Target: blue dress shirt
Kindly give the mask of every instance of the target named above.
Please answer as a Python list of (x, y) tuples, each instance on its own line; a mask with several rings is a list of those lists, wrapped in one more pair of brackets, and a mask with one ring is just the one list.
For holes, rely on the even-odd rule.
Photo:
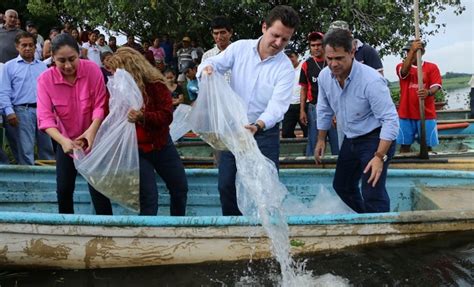
[(373, 130), (381, 126), (380, 138), (384, 140), (392, 141), (396, 139), (399, 129), (399, 120), (398, 115), (385, 79), (376, 70), (357, 61), (353, 61), (351, 71), (342, 88), (339, 83), (328, 67), (324, 68), (319, 75), (318, 79), (319, 85), (319, 89), (317, 109), (317, 126), (319, 130), (329, 130), (331, 126), (334, 113), (337, 120), (342, 125), (344, 135), (348, 138), (353, 138), (364, 135)]
[(1, 73), (0, 84), (0, 110), (4, 110), (5, 116), (14, 113), (13, 106), (25, 104), (36, 103), (37, 99), (37, 80), (41, 73), (47, 69), (47, 66), (42, 62), (35, 59), (29, 63), (25, 62), (21, 56), (19, 56), (9, 61), (3, 66), (3, 72)]
[(249, 122), (255, 122), (258, 120), (264, 121), (266, 130), (274, 127), (277, 123), (283, 119), (284, 115), (288, 109), (291, 99), (294, 82), (294, 69), (288, 57), (282, 52), (262, 60), (258, 52), (258, 45), (261, 38), (253, 40), (240, 40), (231, 44), (222, 52), (215, 56), (206, 59), (198, 68), (197, 76), (200, 77), (203, 68), (210, 65), (221, 74), (231, 70), (232, 75), (230, 84), (233, 90), (242, 98), (247, 110), (247, 115)]

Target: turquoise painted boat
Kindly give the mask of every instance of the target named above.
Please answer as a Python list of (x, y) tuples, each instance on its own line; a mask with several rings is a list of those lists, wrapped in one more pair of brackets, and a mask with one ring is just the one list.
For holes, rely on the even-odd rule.
[[(134, 215), (119, 206), (114, 206), (115, 216), (92, 216), (90, 200), (84, 180), (79, 178), (76, 186), (75, 201), (76, 215), (56, 215), (55, 170), (51, 167), (1, 166), (0, 174), (0, 266), (27, 268), (66, 268), (71, 269), (125, 267), (176, 264), (188, 264), (212, 261), (223, 261), (264, 258), (271, 256), (268, 240), (262, 227), (247, 217), (221, 217), (217, 188), (217, 171), (213, 169), (187, 170), (190, 190), (188, 198), (188, 217), (171, 217), (167, 215), (169, 198), (163, 183), (159, 181), (160, 199), (159, 216), (143, 217)], [(293, 254), (304, 254), (370, 244), (381, 244), (405, 241), (445, 233), (474, 230), (474, 172), (422, 170), (390, 170), (387, 186), (391, 199), (391, 212), (382, 214), (315, 214), (309, 215), (293, 214), (288, 216)], [(292, 197), (304, 203), (310, 202), (321, 191), (319, 184), (330, 190), (334, 170), (301, 169), (297, 170), (281, 170), (280, 177)]]

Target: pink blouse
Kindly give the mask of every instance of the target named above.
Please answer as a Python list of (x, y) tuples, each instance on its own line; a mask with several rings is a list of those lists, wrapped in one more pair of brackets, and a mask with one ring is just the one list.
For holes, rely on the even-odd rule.
[(94, 119), (104, 119), (104, 109), (106, 101), (106, 91), (103, 76), (100, 69), (94, 62), (81, 59), (77, 69), (77, 74), (76, 81), (72, 84), (66, 81), (57, 67), (52, 67), (41, 74), (38, 80), (37, 89), (38, 93), (37, 104), (37, 114), (38, 126), (41, 130), (45, 130), (49, 128), (57, 128), (63, 136), (73, 140), (81, 135), (91, 124)]

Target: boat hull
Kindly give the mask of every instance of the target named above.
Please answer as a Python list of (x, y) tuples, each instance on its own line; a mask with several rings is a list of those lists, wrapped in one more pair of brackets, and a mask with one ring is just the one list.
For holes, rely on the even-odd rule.
[[(148, 225), (138, 218), (120, 218), (110, 226), (98, 224), (91, 216), (71, 216), (62, 217), (63, 224), (25, 223), (20, 224), (0, 223), (0, 264), (5, 267), (26, 268), (44, 268), (89, 269), (200, 263), (214, 261), (230, 261), (267, 258), (271, 256), (269, 241), (261, 227), (250, 225), (241, 218), (228, 218), (229, 222), (223, 221), (221, 226), (215, 226), (216, 220), (210, 219), (215, 224), (208, 226), (199, 226), (194, 218), (183, 218), (180, 222), (194, 222), (194, 226), (154, 226), (157, 222)], [(357, 215), (351, 216), (338, 216), (330, 218), (289, 217), (291, 238), (293, 243), (291, 250), (293, 254), (306, 254), (324, 251), (333, 251), (355, 246), (362, 246), (370, 244), (383, 244), (406, 241), (451, 232), (472, 231), (474, 224), (474, 211), (459, 212), (455, 211), (417, 211), (413, 212), (369, 215), (362, 218)], [(128, 222), (124, 225), (119, 221), (123, 219)], [(132, 226), (140, 221), (142, 226)], [(75, 224), (68, 224), (67, 220), (72, 220)], [(163, 218), (171, 222), (174, 218)], [(209, 220), (204, 218), (203, 223)]]

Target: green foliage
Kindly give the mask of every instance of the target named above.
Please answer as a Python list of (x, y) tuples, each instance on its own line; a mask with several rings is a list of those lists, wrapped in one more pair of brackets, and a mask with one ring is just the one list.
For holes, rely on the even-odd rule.
[[(51, 15), (57, 13), (56, 19), (72, 19), (77, 23), (86, 23), (92, 26), (103, 26), (108, 29), (125, 33), (132, 33), (142, 38), (150, 38), (156, 34), (167, 33), (178, 39), (187, 34), (209, 48), (213, 43), (209, 31), (209, 22), (214, 16), (221, 15), (228, 16), (234, 25), (234, 40), (245, 38), (255, 38), (261, 35), (261, 21), (268, 11), (275, 6), (281, 4), (290, 5), (300, 14), (302, 25), (294, 34), (294, 45), (300, 52), (306, 48), (306, 35), (312, 31), (326, 31), (330, 23), (335, 20), (346, 20), (351, 26), (355, 35), (371, 45), (378, 47), (381, 55), (399, 53), (406, 40), (413, 37), (414, 31), (412, 6), (414, 0), (391, 0), (383, 1), (361, 0), (272, 0), (268, 1), (246, 0), (198, 0), (178, 1), (156, 0), (138, 0), (132, 1), (119, 0), (28, 0), (28, 10), (35, 15)], [(437, 23), (436, 17), (449, 6), (454, 7), (456, 15), (462, 13), (465, 9), (458, 0), (425, 0), (420, 2), (420, 20), (422, 35), (433, 35), (446, 23)], [(436, 28), (432, 31), (426, 28), (429, 23), (434, 23)]]

